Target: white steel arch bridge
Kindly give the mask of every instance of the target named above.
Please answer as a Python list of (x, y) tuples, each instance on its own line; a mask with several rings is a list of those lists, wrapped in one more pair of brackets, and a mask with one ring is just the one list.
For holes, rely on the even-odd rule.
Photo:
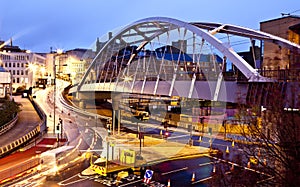
[[(123, 28), (110, 39), (95, 57), (79, 84), (74, 86), (70, 89), (70, 93), (98, 91), (102, 91), (170, 96), (178, 96), (190, 98), (195, 98), (218, 101), (233, 102), (237, 101), (236, 92), (247, 93), (247, 84), (241, 84), (235, 79), (227, 79), (224, 75), (226, 71), (226, 64), (230, 62), (242, 73), (246, 82), (270, 82), (277, 81), (261, 76), (255, 66), (251, 65), (247, 62), (233, 50), (230, 42), (231, 36), (237, 36), (249, 39), (249, 43), (254, 40), (266, 42), (271, 42), (280, 46), (300, 53), (300, 46), (284, 39), (262, 32), (243, 27), (226, 24), (196, 22), (190, 23), (171, 18), (161, 17), (152, 17), (137, 21)], [(223, 41), (219, 38), (227, 38)]]

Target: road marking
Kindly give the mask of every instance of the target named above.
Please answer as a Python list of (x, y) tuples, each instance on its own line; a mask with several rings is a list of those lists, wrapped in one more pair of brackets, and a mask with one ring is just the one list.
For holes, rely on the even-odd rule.
[(197, 165), (200, 166), (200, 167), (212, 164), (216, 163), (214, 162), (210, 162), (201, 164)]
[(67, 183), (63, 184), (65, 182), (68, 180), (69, 180), (75, 177), (78, 177), (79, 174), (77, 174), (60, 182), (58, 184), (62, 186), (65, 186), (77, 183), (78, 182), (80, 182), (84, 180), (87, 180), (89, 178), (81, 178), (77, 180)]
[(189, 137), (191, 135), (177, 135), (179, 136), (174, 136), (168, 137), (169, 141), (171, 139), (174, 139), (184, 137)]
[(210, 177), (205, 178), (194, 182), (191, 183), (193, 184), (197, 184), (195, 183), (203, 182), (207, 180), (212, 179), (211, 175)]
[(168, 172), (163, 173), (160, 175), (166, 175), (172, 173), (178, 172), (181, 171), (189, 169), (187, 168), (189, 167), (185, 167), (180, 169), (170, 171)]
[(206, 156), (209, 157), (219, 161), (219, 162), (221, 161), (225, 163), (231, 164), (232, 165), (240, 167), (246, 170), (249, 170), (255, 172), (259, 174), (266, 175), (270, 177), (274, 177), (270, 175), (265, 173), (258, 170), (257, 170), (243, 166), (237, 164), (227, 160), (225, 160), (218, 158), (208, 155)]
[(119, 187), (127, 186), (132, 184), (135, 183), (140, 182), (144, 179), (140, 179), (140, 180), (129, 182), (131, 183), (122, 184), (124, 185), (119, 185)]

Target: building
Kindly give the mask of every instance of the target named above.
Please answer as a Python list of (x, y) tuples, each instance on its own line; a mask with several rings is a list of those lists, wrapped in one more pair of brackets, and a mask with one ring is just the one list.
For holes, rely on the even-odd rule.
[(17, 46), (13, 46), (11, 41), (10, 45), (6, 45), (4, 41), (0, 41), (1, 48), (0, 49), (0, 66), (4, 68), (11, 73), (12, 83), (12, 92), (16, 92), (18, 88), (21, 89), (26, 89), (36, 86), (37, 79), (44, 76), (45, 72), (45, 57), (41, 55), (36, 53), (32, 53), (26, 50), (22, 50)]
[[(53, 84), (54, 74), (54, 70), (55, 70), (56, 74), (57, 77), (64, 80), (69, 81), (71, 81), (72, 84), (76, 84), (81, 78), (83, 76), (89, 65), (95, 56), (95, 52), (90, 49), (85, 49), (78, 48), (70, 50), (64, 52), (59, 50), (55, 52), (52, 51), (46, 55), (46, 70), (48, 73), (48, 77), (50, 81), (52, 78), (52, 82)], [(55, 65), (55, 69), (54, 68), (54, 64)]]
[[(278, 45), (269, 42), (264, 43), (264, 47), (263, 68), (266, 69), (273, 69), (271, 70), (278, 69), (300, 69), (300, 54), (296, 52), (284, 48), (278, 47)], [(288, 40), (297, 44), (300, 44), (300, 16), (288, 15), (290, 16), (286, 16), (279, 18), (260, 22), (260, 30)]]
[(6, 94), (10, 94), (12, 93), (11, 84), (12, 82), (11, 77), (11, 73), (4, 68), (2, 67), (0, 67), (0, 98), (4, 98), (8, 95)]

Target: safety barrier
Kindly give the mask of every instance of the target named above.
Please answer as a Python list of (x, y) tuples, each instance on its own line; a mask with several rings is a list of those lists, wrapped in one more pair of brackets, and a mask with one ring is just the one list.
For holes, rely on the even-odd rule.
[(11, 153), (16, 150), (25, 145), (29, 142), (40, 133), (40, 125), (37, 126), (37, 127), (25, 135), (18, 139), (8, 144), (1, 147), (0, 148), (0, 158), (5, 156)]
[(37, 125), (35, 128), (28, 133), (24, 135), (18, 139), (8, 144), (1, 147), (0, 148), (0, 158), (10, 154), (11, 153), (22, 147), (26, 145), (37, 136), (47, 130), (46, 127), (46, 116), (42, 109), (41, 109), (37, 103), (36, 104), (30, 95), (29, 98), (29, 99), (37, 112), (39, 116), (42, 120), (42, 122), (38, 124)]
[(18, 115), (16, 115), (11, 121), (0, 127), (0, 136), (9, 130), (14, 126), (18, 119)]

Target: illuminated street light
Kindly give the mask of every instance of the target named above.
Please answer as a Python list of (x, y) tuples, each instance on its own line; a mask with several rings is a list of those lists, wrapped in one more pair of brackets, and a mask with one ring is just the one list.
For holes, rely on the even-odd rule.
[(42, 78), (44, 77), (46, 71), (45, 67), (41, 67), (40, 69)]
[(31, 87), (35, 86), (34, 85), (34, 81), (35, 75), (37, 68), (37, 66), (33, 63), (28, 63), (28, 66), (27, 66), (30, 71), (32, 72), (31, 83)]
[[(53, 70), (54, 74), (53, 72), (54, 76), (54, 94), (53, 92), (54, 96), (54, 108), (53, 117), (54, 115), (53, 122), (53, 134), (55, 134), (56, 122), (55, 123), (56, 109), (56, 67), (60, 65), (56, 65), (55, 62), (56, 57), (62, 54), (64, 52), (60, 49), (58, 49), (56, 53), (55, 55), (54, 53), (53, 60), (53, 64), (54, 72)], [(62, 130), (63, 132), (62, 126), (60, 130), (61, 134), (61, 138), (62, 136)], [(59, 133), (58, 135), (58, 144), (59, 142)], [(67, 64), (63, 65), (63, 66), (67, 66), (65, 65)]]

